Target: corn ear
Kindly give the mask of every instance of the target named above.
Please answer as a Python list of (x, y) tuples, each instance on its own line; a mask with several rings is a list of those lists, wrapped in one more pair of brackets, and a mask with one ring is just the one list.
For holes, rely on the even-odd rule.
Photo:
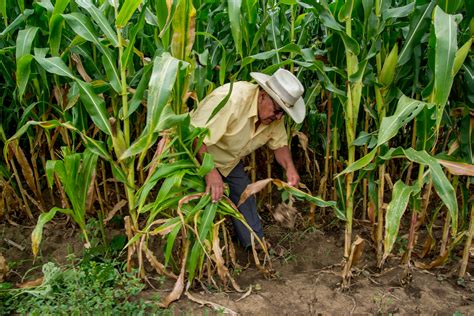
[(393, 82), (398, 58), (398, 46), (396, 43), (385, 60), (384, 64), (380, 73), (379, 79), (379, 83), (380, 83), (385, 87), (389, 86), (389, 85)]

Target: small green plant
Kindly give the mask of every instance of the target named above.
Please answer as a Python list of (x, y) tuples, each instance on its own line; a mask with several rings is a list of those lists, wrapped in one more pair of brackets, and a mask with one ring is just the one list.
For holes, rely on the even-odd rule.
[(107, 315), (136, 315), (158, 311), (156, 305), (137, 298), (138, 294), (143, 290), (144, 284), (132, 274), (121, 271), (121, 265), (115, 262), (99, 262), (82, 260), (78, 265), (71, 264), (65, 267), (60, 267), (53, 263), (46, 263), (43, 267), (44, 278), (42, 284), (34, 288), (22, 289), (13, 289), (6, 287), (0, 287), (0, 315), (13, 313), (37, 315), (90, 315), (94, 314)]

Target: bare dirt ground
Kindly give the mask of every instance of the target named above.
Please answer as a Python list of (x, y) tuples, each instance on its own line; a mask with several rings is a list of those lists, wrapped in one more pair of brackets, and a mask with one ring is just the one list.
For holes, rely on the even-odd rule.
[[(233, 272), (240, 287), (246, 289), (252, 289), (246, 294), (195, 288), (191, 292), (195, 298), (221, 305), (241, 315), (304, 315), (331, 314), (338, 315), (361, 314), (428, 314), (449, 315), (460, 314), (465, 315), (474, 314), (474, 264), (471, 260), (466, 279), (461, 283), (457, 278), (458, 258), (454, 255), (445, 266), (428, 271), (418, 269), (413, 266), (407, 273), (403, 267), (399, 266), (400, 258), (396, 256), (390, 257), (383, 270), (379, 271), (375, 266), (374, 251), (371, 242), (367, 242), (363, 257), (353, 272), (353, 277), (349, 289), (342, 290), (340, 277), (343, 246), (343, 236), (341, 228), (323, 231), (313, 228), (291, 231), (271, 224), (265, 226), (265, 234), (272, 243), (285, 247), (288, 251), (282, 258), (273, 258), (273, 267), (276, 272), (274, 278), (266, 279), (253, 265), (249, 256), (243, 251), (239, 252), (238, 262), (247, 268)], [(74, 253), (80, 254), (82, 246), (77, 240), (77, 235), (71, 231), (71, 226), (58, 223), (46, 228), (42, 248), (42, 257), (33, 266), (29, 238), (32, 228), (24, 227), (15, 227), (5, 224), (0, 224), (0, 251), (12, 267), (7, 277), (12, 281), (26, 280), (37, 276), (42, 262), (52, 261), (64, 263), (68, 254)], [(202, 307), (184, 296), (170, 306), (175, 315), (187, 314), (202, 315), (225, 313), (223, 309), (214, 309), (207, 305)], [(159, 291), (148, 289), (143, 293), (143, 297), (166, 296), (173, 284), (166, 282)], [(357, 231), (364, 239), (369, 239), (368, 233), (363, 227), (357, 227)], [(423, 259), (428, 262), (433, 259)], [(13, 246), (11, 242), (18, 244)]]

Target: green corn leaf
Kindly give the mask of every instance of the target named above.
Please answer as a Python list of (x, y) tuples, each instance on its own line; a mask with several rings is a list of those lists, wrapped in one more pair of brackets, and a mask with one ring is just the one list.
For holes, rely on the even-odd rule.
[(34, 56), (35, 59), (41, 67), (42, 67), (47, 71), (54, 74), (67, 77), (71, 79), (76, 79), (76, 78), (71, 71), (63, 61), (60, 57), (43, 58), (43, 57), (38, 56)]
[(241, 12), (242, 0), (228, 0), (228, 11), (231, 31), (234, 41), (236, 49), (236, 53), (239, 55), (242, 55), (242, 44), (241, 21)]
[(105, 71), (108, 78), (112, 87), (117, 93), (121, 93), (121, 86), (119, 72), (115, 64), (115, 60), (116, 60), (111, 51), (105, 47), (101, 46), (101, 50), (103, 54), (101, 58), (102, 60)]
[(7, 7), (6, 0), (0, 0), (0, 13), (2, 16), (4, 21), (4, 25), (7, 26), (8, 22)]
[(63, 22), (63, 17), (59, 14), (52, 16), (49, 22), (49, 40), (51, 51), (51, 55), (56, 56), (60, 55), (59, 54), (59, 50), (61, 42), (62, 36), (62, 31), (64, 23)]
[(34, 13), (34, 10), (30, 9), (26, 9), (28, 10), (25, 10), (15, 18), (15, 20), (6, 27), (0, 34), (0, 38), (10, 33), (13, 33), (26, 19)]
[(159, 57), (155, 58), (154, 64), (151, 77), (149, 84), (147, 116), (147, 128), (150, 133), (156, 130), (157, 126), (159, 123), (163, 109), (168, 101), (170, 96), (176, 79), (179, 66), (179, 60), (166, 53)]
[(19, 31), (18, 34), (16, 42), (16, 57), (17, 61), (22, 57), (28, 54), (30, 54), (32, 44), (35, 38), (39, 28), (37, 27), (29, 27), (27, 28)]
[(354, 0), (350, 0), (348, 1), (344, 1), (344, 4), (338, 14), (338, 19), (341, 23), (346, 21), (352, 18), (352, 12), (354, 5)]
[(188, 261), (187, 269), (188, 273), (188, 278), (191, 283), (194, 278), (195, 271), (201, 256), (203, 252), (202, 245), (211, 228), (213, 224), (217, 209), (217, 203), (210, 203), (202, 213), (198, 227), (198, 236), (196, 236), (196, 239), (200, 239), (195, 241), (190, 254)]
[(384, 249), (384, 258), (386, 258), (390, 253), (397, 238), (400, 225), (400, 221), (407, 207), (411, 194), (416, 191), (415, 186), (410, 186), (406, 185), (402, 180), (398, 180), (393, 187), (392, 198), (391, 202), (388, 205), (385, 215), (385, 226)]
[(101, 141), (96, 140), (87, 136), (88, 135), (82, 135), (82, 136), (86, 143), (86, 146), (89, 150), (107, 161), (111, 162), (113, 161), (112, 157), (106, 148), (106, 145)]
[[(138, 19), (138, 23), (134, 26), (131, 29), (129, 34), (128, 45), (125, 50), (122, 56), (121, 63), (124, 67), (128, 65), (131, 61), (132, 59), (135, 46), (135, 41), (138, 33), (143, 30), (145, 18), (145, 15), (147, 8), (146, 4), (145, 4), (140, 15)], [(130, 108), (129, 113), (133, 112)], [(132, 107), (132, 105), (129, 106)]]
[(46, 162), (46, 166), (45, 170), (47, 181), (49, 188), (52, 188), (54, 181), (54, 177), (55, 171), (63, 162), (59, 160), (49, 160)]
[(119, 44), (116, 32), (112, 28), (106, 18), (100, 10), (89, 0), (79, 0), (75, 2), (81, 7), (85, 9), (90, 15), (94, 21), (99, 27), (103, 33), (110, 41), (114, 47), (118, 47)]
[(123, 117), (123, 112), (121, 107), (120, 111), (119, 116), (122, 119), (126, 119), (138, 109), (142, 101), (151, 76), (152, 71), (152, 64), (149, 64), (143, 67), (143, 73), (138, 85), (136, 88), (135, 92), (129, 103), (129, 108), (128, 115), (127, 117)]
[(109, 121), (109, 116), (107, 112), (104, 100), (97, 96), (93, 90), (91, 84), (77, 79), (76, 82), (77, 82), (81, 92), (80, 98), (90, 116), (92, 120), (98, 128), (110, 136), (112, 136), (112, 130)]
[(29, 54), (23, 56), (18, 60), (17, 61), (17, 65), (16, 76), (18, 88), (18, 94), (21, 101), (24, 94), (29, 81), (29, 77), (31, 72), (31, 68), (30, 67), (33, 56)]
[(344, 32), (336, 32), (340, 35), (346, 49), (350, 51), (355, 55), (358, 56), (360, 53), (360, 46), (358, 42), (355, 39), (348, 35)]
[(161, 185), (156, 198), (156, 202), (160, 204), (161, 202), (166, 200), (170, 198), (169, 194), (173, 191), (171, 190), (176, 187), (180, 187), (181, 183), (181, 181), (185, 173), (185, 171), (181, 170), (180, 171), (166, 178)]
[(202, 177), (208, 174), (214, 167), (214, 163), (213, 156), (207, 153), (204, 153), (201, 166), (200, 167), (198, 171), (198, 175)]
[(455, 56), (453, 70), (453, 76), (455, 76), (458, 72), (463, 64), (467, 56), (471, 49), (473, 39), (471, 38), (457, 51)]
[(359, 170), (365, 167), (371, 162), (372, 162), (375, 157), (377, 152), (377, 148), (374, 148), (373, 150), (363, 157), (356, 161), (341, 172), (336, 177)]
[(422, 37), (429, 28), (429, 24), (431, 13), (436, 4), (436, 1), (430, 1), (429, 4), (417, 7), (413, 16), (411, 20), (410, 25), (409, 31), (407, 37), (401, 50), (399, 56), (398, 61), (399, 67), (405, 64), (411, 59), (413, 48), (419, 44)]
[(435, 42), (435, 57), (433, 102), (438, 105), (437, 118), (437, 127), (440, 124), (445, 105), (448, 99), (454, 79), (453, 70), (455, 56), (457, 49), (457, 25), (455, 21), (455, 16), (446, 14), (439, 7), (435, 7), (433, 15), (434, 15), (433, 21), (436, 41)]
[(57, 212), (59, 211), (66, 214), (70, 214), (72, 210), (66, 209), (62, 209), (57, 207), (53, 207), (51, 210), (45, 213), (41, 213), (38, 218), (38, 221), (31, 235), (32, 247), (32, 251), (35, 259), (39, 251), (39, 247), (41, 243), (44, 225), (53, 219)]
[(119, 158), (119, 160), (124, 160), (130, 157), (136, 156), (137, 155), (141, 153), (147, 149), (153, 144), (155, 143), (159, 136), (159, 134), (157, 133), (149, 133), (145, 130), (143, 134), (135, 140), (133, 144), (123, 152)]
[(89, 18), (82, 14), (77, 12), (75, 12), (68, 14), (62, 14), (63, 18), (67, 21), (68, 25), (72, 28), (75, 33), (86, 40), (94, 43), (99, 46), (101, 45), (98, 40), (98, 36)]
[(116, 24), (117, 28), (123, 28), (128, 22), (134, 13), (138, 8), (142, 2), (142, 0), (125, 0), (124, 4), (122, 6), (116, 19)]
[(70, 0), (57, 0), (55, 3), (54, 8), (52, 14), (53, 16), (56, 15), (62, 14), (65, 10), (69, 4)]
[(406, 97), (405, 95), (402, 95), (397, 105), (397, 108), (393, 116), (385, 117), (382, 120), (380, 127), (378, 139), (377, 146), (379, 146), (386, 143), (397, 134), (398, 130), (416, 117), (421, 110), (427, 105), (427, 103)]
[(390, 8), (382, 11), (383, 20), (386, 20), (390, 18), (400, 18), (408, 16), (412, 13), (415, 7), (415, 2), (412, 2), (404, 6), (394, 8)]
[(439, 196), (450, 212), (451, 218), (451, 232), (454, 237), (457, 233), (458, 213), (458, 207), (455, 190), (444, 173), (437, 159), (434, 158), (425, 151), (415, 151), (412, 147), (404, 150), (405, 155), (408, 159), (417, 163), (429, 166), (431, 175), (435, 189)]
[(181, 60), (188, 60), (194, 43), (195, 33), (195, 21), (196, 11), (191, 0), (183, 0), (178, 3), (175, 14), (172, 20), (173, 32), (171, 47), (171, 52), (173, 56)]
[(178, 223), (168, 235), (166, 243), (165, 254), (165, 261), (164, 263), (165, 267), (167, 266), (171, 257), (172, 250), (177, 236), (180, 231), (182, 227), (182, 225), (178, 217)]
[(166, 130), (175, 126), (178, 126), (182, 124), (187, 124), (184, 122), (188, 121), (188, 125), (190, 120), (189, 113), (185, 113), (177, 115), (174, 112), (171, 105), (168, 102), (164, 108), (159, 122), (155, 129), (156, 134), (157, 133)]

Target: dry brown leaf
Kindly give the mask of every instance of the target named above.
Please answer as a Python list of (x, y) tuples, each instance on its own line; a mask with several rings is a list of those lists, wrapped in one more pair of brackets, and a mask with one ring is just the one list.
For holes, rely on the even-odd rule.
[(259, 192), (266, 187), (267, 184), (273, 181), (272, 177), (267, 179), (265, 179), (257, 181), (248, 185), (242, 194), (240, 198), (237, 206), (239, 206), (245, 202), (249, 197)]
[(93, 204), (95, 200), (95, 193), (96, 173), (96, 169), (94, 169), (92, 174), (91, 181), (87, 192), (86, 199), (87, 197), (86, 206), (86, 211), (90, 212), (92, 208)]
[(361, 237), (357, 235), (356, 240), (352, 243), (349, 257), (346, 263), (342, 272), (343, 283), (343, 287), (347, 287), (350, 283), (351, 271), (352, 267), (356, 265), (362, 255), (364, 247), (365, 240), (361, 238)]
[(427, 264), (422, 262), (415, 261), (415, 266), (420, 269), (422, 269), (429, 270), (442, 265), (447, 261), (448, 257), (448, 251), (446, 251), (441, 255), (436, 258), (436, 259), (431, 262)]
[(77, 69), (82, 78), (87, 82), (91, 82), (92, 80), (90, 76), (86, 72), (81, 60), (80, 56), (76, 54), (72, 54), (71, 56), (73, 61), (75, 62), (76, 66)]
[(186, 290), (185, 294), (188, 299), (203, 306), (206, 305), (212, 308), (216, 311), (220, 313), (231, 315), (239, 315), (236, 312), (228, 308), (218, 304), (205, 300), (194, 297), (192, 294), (187, 291)]
[(179, 299), (184, 290), (184, 279), (186, 268), (186, 262), (188, 254), (189, 246), (189, 241), (186, 241), (186, 243), (183, 248), (183, 255), (181, 265), (181, 270), (177, 280), (173, 288), (173, 289), (163, 301), (159, 303), (160, 308), (161, 307), (166, 308), (173, 302)]
[(24, 288), (22, 289), (36, 287), (42, 284), (44, 279), (45, 278), (41, 277), (35, 280), (24, 282), (20, 284), (17, 284), (17, 288)]
[(107, 224), (114, 216), (118, 211), (126, 205), (127, 205), (127, 200), (123, 199), (119, 201), (114, 207), (107, 215), (108, 216), (104, 219), (104, 223)]
[(474, 176), (474, 165), (472, 164), (458, 162), (454, 162), (440, 159), (438, 159), (438, 162), (446, 168), (450, 173), (454, 175), (469, 176)]
[(222, 255), (222, 251), (220, 247), (220, 243), (219, 234), (220, 223), (216, 224), (214, 224), (213, 231), (213, 241), (212, 248), (214, 255), (213, 260), (215, 261), (217, 269), (218, 274), (222, 282), (223, 282), (225, 286), (227, 282), (227, 275), (230, 273), (225, 265), (225, 262)]
[(305, 166), (308, 173), (311, 174), (310, 166), (311, 162), (308, 151), (312, 151), (308, 144), (309, 143), (308, 138), (304, 133), (297, 131), (293, 131), (293, 136), (297, 136), (299, 140), (300, 144), (304, 151), (305, 155), (305, 162), (306, 162)]
[(9, 268), (6, 260), (0, 252), (0, 282), (3, 282), (4, 279), (9, 270)]
[(18, 162), (20, 165), (22, 173), (25, 178), (27, 184), (30, 189), (34, 192), (36, 197), (40, 196), (39, 195), (34, 178), (33, 170), (28, 162), (26, 157), (22, 149), (16, 144), (11, 143), (12, 144), (9, 146), (14, 146), (13, 150), (16, 158)]
[(179, 278), (172, 272), (168, 272), (163, 264), (159, 262), (148, 247), (145, 245), (143, 250), (144, 250), (146, 257), (150, 263), (160, 275), (165, 275), (171, 278), (175, 279)]

